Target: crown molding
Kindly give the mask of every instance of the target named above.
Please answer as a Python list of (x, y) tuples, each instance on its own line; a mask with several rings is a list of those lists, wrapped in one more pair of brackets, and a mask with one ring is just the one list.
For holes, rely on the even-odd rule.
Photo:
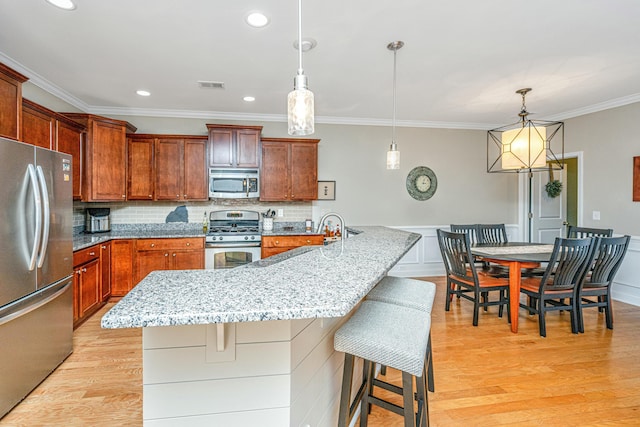
[(549, 120), (558, 121), (564, 120), (584, 115), (598, 112), (640, 102), (640, 93), (638, 93), (603, 102), (580, 108), (561, 113), (548, 117)]

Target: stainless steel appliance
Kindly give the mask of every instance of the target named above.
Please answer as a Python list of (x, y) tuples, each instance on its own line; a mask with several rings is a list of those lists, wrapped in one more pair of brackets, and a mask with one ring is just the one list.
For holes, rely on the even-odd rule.
[(85, 233), (93, 233), (108, 232), (111, 230), (110, 223), (110, 208), (88, 208), (85, 212)]
[(260, 194), (259, 177), (259, 169), (215, 169), (211, 168), (209, 171), (209, 198), (258, 198)]
[(72, 173), (70, 156), (0, 137), (0, 157), (3, 161), (0, 176), (0, 277), (0, 417), (4, 416), (62, 362), (72, 351), (73, 306), (72, 277), (73, 250), (72, 235)]
[(209, 229), (205, 239), (205, 269), (221, 269), (237, 267), (261, 259), (261, 249), (260, 216), (258, 212), (252, 211), (229, 210), (211, 212), (209, 218)]

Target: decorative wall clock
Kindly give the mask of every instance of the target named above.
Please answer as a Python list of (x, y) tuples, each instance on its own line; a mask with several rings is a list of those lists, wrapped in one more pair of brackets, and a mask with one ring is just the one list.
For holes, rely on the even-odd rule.
[(418, 166), (411, 170), (407, 176), (406, 185), (408, 193), (415, 199), (421, 201), (430, 199), (436, 191), (437, 187), (437, 179), (435, 173), (430, 168), (423, 166)]

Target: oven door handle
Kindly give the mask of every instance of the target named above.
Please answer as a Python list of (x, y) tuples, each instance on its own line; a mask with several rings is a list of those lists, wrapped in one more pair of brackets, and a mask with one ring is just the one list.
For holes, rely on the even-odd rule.
[(252, 242), (222, 243), (216, 243), (208, 242), (205, 244), (205, 248), (216, 248), (216, 249), (220, 248), (224, 249), (225, 248), (239, 248), (258, 247), (262, 246), (260, 242)]

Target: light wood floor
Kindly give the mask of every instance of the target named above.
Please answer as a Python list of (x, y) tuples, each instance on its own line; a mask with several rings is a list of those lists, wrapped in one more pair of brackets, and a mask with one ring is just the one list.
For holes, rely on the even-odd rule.
[[(427, 278), (439, 285), (432, 321), (432, 336), (436, 391), (429, 396), (431, 426), (640, 426), (640, 308), (614, 301), (615, 330), (607, 331), (603, 315), (592, 309), (585, 311), (585, 334), (571, 334), (568, 313), (550, 313), (547, 318), (547, 339), (538, 335), (537, 318), (520, 311), (520, 332), (511, 334), (506, 318), (498, 319), (496, 306), (481, 314), (478, 328), (472, 326), (472, 306), (470, 302), (454, 300), (450, 313), (444, 311), (443, 278)], [(105, 308), (74, 332), (74, 353), (17, 407), (0, 421), (1, 426), (140, 426), (142, 418), (141, 330), (102, 330), (98, 325)], [(375, 407), (369, 420), (371, 426), (402, 426), (402, 418)], [(390, 370), (387, 378), (399, 380), (397, 372)]]

